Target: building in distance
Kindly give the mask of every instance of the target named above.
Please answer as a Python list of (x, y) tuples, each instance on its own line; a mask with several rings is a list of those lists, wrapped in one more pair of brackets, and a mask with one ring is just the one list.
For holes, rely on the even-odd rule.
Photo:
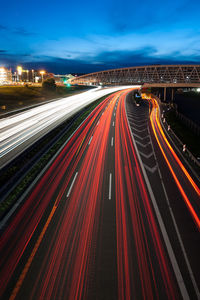
[(7, 85), (12, 83), (12, 73), (11, 69), (8, 69), (4, 67), (0, 67), (0, 85)]

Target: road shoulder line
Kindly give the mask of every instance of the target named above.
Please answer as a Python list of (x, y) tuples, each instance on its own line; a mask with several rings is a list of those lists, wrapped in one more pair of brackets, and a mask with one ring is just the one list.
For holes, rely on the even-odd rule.
[(190, 299), (181, 273), (178, 264), (171, 244), (168, 235), (163, 221), (159, 210), (157, 205), (155, 197), (153, 192), (147, 175), (142, 162), (132, 133), (128, 119), (126, 107), (126, 98), (124, 103), (126, 115), (128, 125), (132, 138), (132, 139), (136, 153), (146, 184), (148, 191), (150, 195), (151, 199), (154, 209), (163, 237), (169, 257), (177, 280), (178, 285), (180, 289), (182, 296), (184, 300), (188, 300)]

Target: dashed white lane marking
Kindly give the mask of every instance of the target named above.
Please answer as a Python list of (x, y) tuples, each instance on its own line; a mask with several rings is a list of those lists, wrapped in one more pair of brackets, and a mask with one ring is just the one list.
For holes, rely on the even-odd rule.
[(89, 141), (88, 145), (90, 145), (90, 144), (92, 140), (93, 136), (92, 135)]
[(111, 146), (113, 146), (114, 142), (114, 138), (112, 136), (111, 141)]
[(113, 121), (112, 127), (113, 126), (114, 127), (115, 122)]
[(74, 184), (78, 174), (78, 172), (76, 172), (76, 173), (70, 187), (67, 194), (67, 197), (69, 197)]
[(97, 127), (99, 125), (99, 121), (98, 120)]
[(112, 184), (112, 173), (110, 173), (109, 180), (109, 200), (111, 200)]

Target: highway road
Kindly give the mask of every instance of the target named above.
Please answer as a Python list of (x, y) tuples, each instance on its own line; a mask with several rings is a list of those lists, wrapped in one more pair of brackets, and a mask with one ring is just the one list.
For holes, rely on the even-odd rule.
[(72, 96), (53, 101), (49, 101), (45, 104), (33, 107), (25, 111), (20, 112), (0, 120), (0, 169), (7, 164), (37, 140), (51, 130), (69, 118), (84, 107), (88, 105), (99, 98), (121, 89), (128, 88), (122, 86), (121, 87), (105, 88), (97, 88)]
[(150, 119), (153, 131), (159, 147), (168, 166), (172, 176), (173, 177), (182, 196), (198, 228), (200, 231), (200, 205), (199, 201), (200, 193), (200, 189), (180, 159), (167, 139), (165, 134), (161, 125), (160, 118), (159, 106), (156, 99), (151, 99), (151, 104), (152, 102), (153, 107)]
[[(49, 168), (1, 232), (0, 247), (0, 299), (148, 299), (199, 299), (199, 271), (200, 263), (199, 254), (200, 250), (198, 222), (185, 200), (182, 189), (189, 198), (194, 196), (191, 205), (196, 212), (198, 187), (190, 179), (178, 163), (179, 167), (170, 159), (171, 170), (166, 162), (164, 153), (169, 152), (168, 146), (159, 126), (158, 107), (154, 100), (144, 102), (140, 107), (135, 106), (130, 93), (131, 88), (109, 96), (93, 111), (77, 130)], [(181, 189), (171, 171), (182, 176)], [(160, 144), (162, 139), (161, 149), (157, 140), (158, 134)], [(148, 109), (151, 104), (152, 110)]]

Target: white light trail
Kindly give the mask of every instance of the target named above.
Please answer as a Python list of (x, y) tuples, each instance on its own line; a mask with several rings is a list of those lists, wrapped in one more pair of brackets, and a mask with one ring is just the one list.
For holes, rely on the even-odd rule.
[(1, 158), (5, 157), (10, 151), (16, 150), (14, 156), (17, 156), (17, 147), (22, 144), (26, 142), (26, 148), (33, 143), (33, 137), (40, 137), (69, 118), (81, 109), (91, 103), (98, 99), (111, 93), (116, 91), (134, 87), (132, 86), (117, 86), (119, 87), (105, 88), (96, 88), (82, 93), (77, 95), (72, 96), (49, 102), (40, 106), (34, 107), (22, 112), (20, 112), (12, 116), (4, 118), (0, 120), (0, 166), (1, 164)]

